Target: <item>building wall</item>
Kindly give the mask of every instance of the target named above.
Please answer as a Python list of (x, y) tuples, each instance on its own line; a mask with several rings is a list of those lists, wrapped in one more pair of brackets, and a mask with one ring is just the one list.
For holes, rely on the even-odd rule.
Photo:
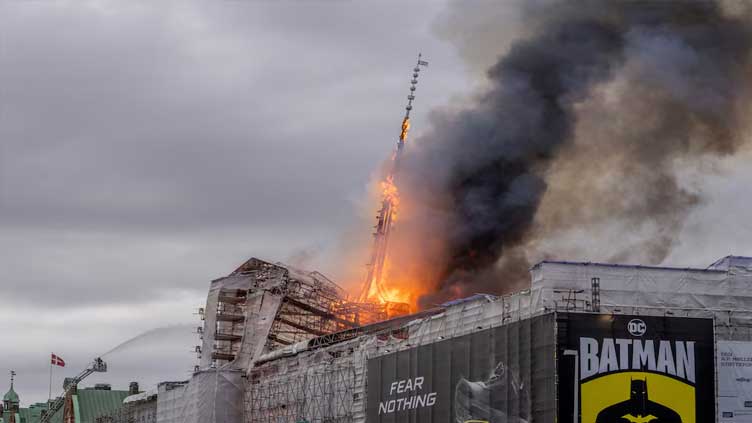
[(140, 401), (130, 404), (129, 407), (130, 422), (135, 423), (155, 423), (157, 416), (157, 401), (156, 397), (145, 401)]
[[(362, 336), (352, 340), (317, 349), (295, 348), (261, 357), (248, 379), (245, 396), (247, 422), (295, 421), (302, 416), (311, 422), (336, 421), (366, 422), (366, 395), (375, 388), (369, 382), (367, 361), (472, 334), (549, 313), (592, 313), (596, 308), (604, 315), (628, 315), (711, 319), (716, 342), (729, 340), (752, 341), (752, 271), (732, 266), (726, 269), (679, 269), (633, 266), (621, 266), (581, 263), (544, 262), (533, 268), (531, 289), (506, 297), (479, 296), (469, 300), (454, 301), (441, 314), (418, 319), (402, 327)], [(537, 363), (531, 372), (552, 372)], [(544, 418), (535, 421), (553, 421), (553, 413)], [(598, 280), (598, 289), (593, 289), (593, 278)], [(316, 388), (320, 385), (330, 386), (329, 390)]]
[(95, 419), (95, 423), (153, 423), (157, 421), (156, 410), (157, 412), (157, 400), (156, 396), (152, 396), (147, 399), (136, 401), (132, 401), (125, 403), (118, 409), (109, 413), (101, 415)]
[(531, 298), (529, 292), (500, 300), (492, 297), (480, 296), (468, 301), (460, 301), (440, 314), (415, 320), (406, 325), (318, 349), (304, 351), (256, 365), (249, 376), (245, 391), (246, 423), (292, 422), (303, 419), (312, 423), (321, 422), (367, 422), (367, 396), (372, 387), (368, 382), (368, 361), (420, 346), (425, 346), (499, 327), (518, 323), (530, 308)]
[(175, 383), (171, 382), (159, 383), (158, 389), (157, 402), (157, 421), (160, 423), (181, 423), (180, 416), (180, 411), (183, 407), (183, 396), (188, 382)]
[[(352, 343), (344, 346), (347, 351), (328, 349), (312, 356), (298, 359), (293, 358), (281, 360), (279, 368), (273, 364), (252, 373), (245, 387), (245, 409), (246, 421), (257, 423), (268, 423), (284, 421), (299, 421), (304, 419), (310, 422), (326, 421), (333, 422), (352, 422), (364, 418), (365, 390), (365, 360), (362, 349)], [(332, 356), (336, 354), (342, 354), (337, 359)]]
[(169, 391), (163, 383), (158, 387), (157, 422), (204, 423), (212, 422), (221, 423), (239, 423), (243, 421), (242, 405), (243, 401), (242, 391), (243, 387), (241, 380), (244, 372), (238, 370), (222, 369), (212, 369), (195, 373), (188, 383)]
[(221, 291), (225, 289), (239, 289), (246, 290), (250, 289), (253, 281), (251, 277), (244, 275), (234, 275), (212, 281), (209, 292), (207, 296), (207, 301), (204, 312), (203, 340), (201, 350), (200, 369), (207, 369), (216, 364), (212, 357), (212, 353), (215, 349), (215, 338), (218, 324), (221, 326), (226, 323), (216, 321), (218, 311), (219, 299)]
[(531, 270), (532, 290), (538, 293), (541, 300), (538, 306), (550, 309), (565, 309), (569, 307), (586, 310), (593, 302), (592, 283), (596, 277), (600, 285), (600, 303), (603, 311), (629, 314), (631, 309), (638, 309), (643, 313), (664, 313), (667, 308), (673, 312), (685, 315), (715, 313), (720, 317), (729, 313), (749, 314), (752, 309), (752, 272), (744, 268), (733, 267), (726, 270), (686, 269), (588, 263), (542, 262)]

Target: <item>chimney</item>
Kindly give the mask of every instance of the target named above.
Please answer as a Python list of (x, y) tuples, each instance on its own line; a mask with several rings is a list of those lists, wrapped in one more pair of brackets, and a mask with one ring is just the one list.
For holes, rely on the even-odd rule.
[(134, 381), (129, 384), (129, 395), (139, 394), (139, 386), (138, 382)]

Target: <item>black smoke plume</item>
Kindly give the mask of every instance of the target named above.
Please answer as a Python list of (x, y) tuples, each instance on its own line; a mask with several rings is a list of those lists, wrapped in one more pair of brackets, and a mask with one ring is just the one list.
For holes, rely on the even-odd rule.
[[(450, 109), (433, 113), (431, 129), (408, 147), (396, 178), (404, 198), (408, 200), (394, 239), (395, 269), (400, 269), (399, 257), (414, 260), (416, 256), (433, 270), (433, 293), (420, 299), (423, 306), (478, 292), (501, 293), (521, 287), (528, 279), (529, 249), (556, 256), (558, 249), (545, 248), (548, 239), (563, 238), (579, 231), (579, 242), (600, 243), (609, 254), (604, 260), (630, 259), (659, 264), (668, 254), (689, 211), (701, 200), (701, 194), (679, 183), (678, 170), (705, 159), (734, 153), (743, 141), (740, 133), (750, 71), (748, 60), (752, 41), (748, 11), (727, 9), (719, 2), (671, 1), (598, 1), (529, 1), (519, 3), (522, 33), (516, 41), (495, 40), (485, 32), (474, 41), (490, 53), (496, 44), (504, 47), (498, 60), (487, 72), (487, 88), (461, 109)], [(507, 2), (491, 2), (483, 7), (508, 7)], [(453, 13), (462, 15), (462, 5), (455, 4)], [(642, 230), (647, 236), (634, 238)], [(456, 28), (465, 34), (469, 28)]]

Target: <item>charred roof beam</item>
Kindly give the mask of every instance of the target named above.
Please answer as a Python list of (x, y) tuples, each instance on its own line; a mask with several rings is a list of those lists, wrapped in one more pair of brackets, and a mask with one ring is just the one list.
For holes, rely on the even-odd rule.
[(283, 345), (289, 345), (293, 344), (293, 342), (283, 339), (282, 339), (274, 334), (269, 334), (268, 339)]
[(312, 306), (303, 302), (293, 299), (289, 297), (285, 297), (284, 302), (288, 303), (296, 307), (304, 310), (321, 317), (335, 321), (349, 327), (357, 327), (358, 325), (354, 322), (340, 318), (332, 313)]
[(286, 319), (282, 317), (277, 317), (277, 320), (282, 323), (291, 327), (310, 334), (318, 336), (322, 336), (328, 333), (309, 326), (306, 326), (290, 320)]

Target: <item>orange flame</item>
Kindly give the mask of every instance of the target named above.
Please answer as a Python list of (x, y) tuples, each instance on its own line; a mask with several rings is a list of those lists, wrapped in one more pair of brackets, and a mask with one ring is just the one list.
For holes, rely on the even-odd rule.
[(393, 176), (389, 175), (387, 178), (380, 183), (382, 191), (382, 195), (385, 201), (389, 201), (392, 206), (392, 217), (393, 221), (396, 221), (398, 208), (399, 208), (400, 198), (398, 189), (393, 180)]
[[(419, 298), (430, 291), (431, 284), (429, 280), (432, 272), (427, 269), (420, 269), (422, 260), (412, 260), (416, 255), (420, 255), (420, 249), (415, 249), (413, 242), (400, 242), (401, 234), (395, 233), (396, 238), (389, 240), (389, 248), (382, 257), (381, 270), (374, 275), (372, 280), (368, 281), (367, 292), (360, 295), (365, 301), (382, 304), (390, 315), (403, 314), (416, 311)], [(387, 174), (379, 183), (382, 205), (389, 207), (380, 211), (379, 218), (383, 220), (378, 224), (390, 225), (402, 217), (403, 209), (402, 199), (393, 175), (399, 148), (393, 153)], [(401, 125), (400, 142), (406, 141), (410, 125), (409, 117), (405, 117)]]
[(406, 141), (409, 129), (410, 129), (410, 122), (408, 117), (404, 117), (401, 128), (400, 138), (399, 139), (403, 141)]
[(406, 268), (402, 265), (404, 260), (400, 260), (400, 269), (395, 268), (394, 261), (391, 257), (387, 257), (385, 265), (384, 274), (379, 293), (379, 302), (390, 304), (404, 304), (408, 307), (408, 311), (413, 312), (417, 310), (418, 299), (430, 290), (430, 283), (421, 276), (426, 275), (430, 272), (422, 272), (417, 268)]

